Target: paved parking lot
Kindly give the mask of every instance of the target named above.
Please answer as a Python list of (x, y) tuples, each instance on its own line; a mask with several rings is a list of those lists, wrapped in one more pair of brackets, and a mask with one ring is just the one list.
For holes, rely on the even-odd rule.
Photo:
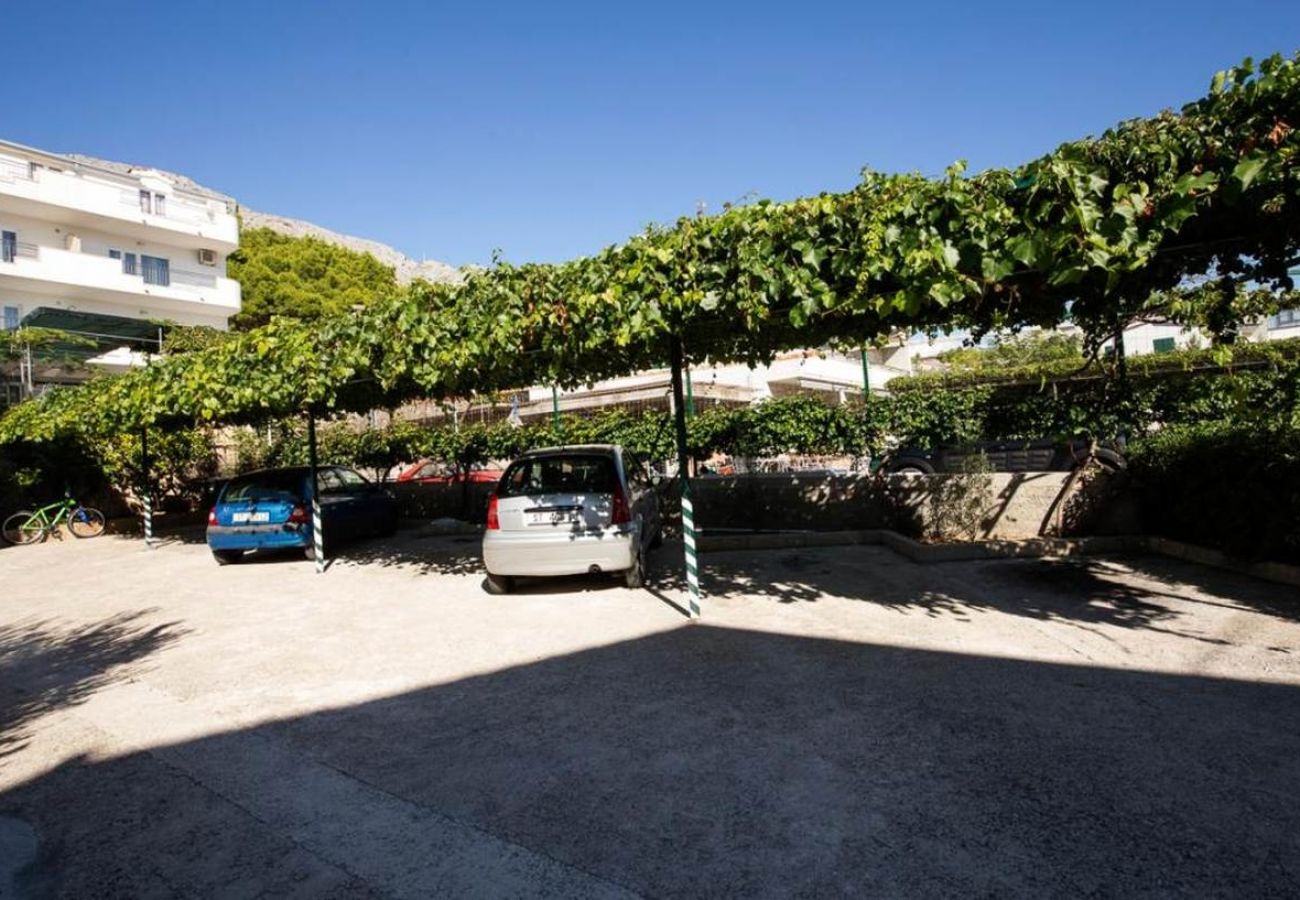
[(1008, 561), (919, 566), (876, 546), (706, 555), (704, 620), (685, 623), (669, 547), (660, 554), (652, 590), (628, 591), (609, 579), (566, 579), (495, 598), (480, 591), (476, 541), (401, 533), (394, 542), (352, 548), (320, 577), (308, 562), (284, 558), (218, 569), (202, 545), (176, 542), (152, 551), (125, 537), (0, 550), (0, 896), (321, 897), (943, 894), (1297, 894), (1300, 873), (1300, 592), (1157, 558), (1080, 562)]

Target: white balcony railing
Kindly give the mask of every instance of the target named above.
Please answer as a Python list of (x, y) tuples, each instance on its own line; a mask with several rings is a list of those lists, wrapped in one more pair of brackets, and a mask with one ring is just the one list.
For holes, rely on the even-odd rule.
[(175, 189), (166, 194), (160, 211), (153, 192), (148, 209), (143, 208), (140, 186), (127, 187), (122, 183), (130, 178), (110, 182), (112, 174), (96, 172), (94, 176), (21, 165), (13, 160), (0, 159), (0, 190), (37, 201), (121, 219), (165, 227), (183, 226), (186, 230), (194, 228), (221, 241), (238, 243), (237, 222), (233, 209), (224, 201), (208, 198)]
[(0, 255), (0, 276), (9, 276), (70, 285), (118, 294), (139, 294), (179, 300), (191, 300), (239, 309), (239, 283), (215, 274), (179, 269), (153, 267), (146, 272), (142, 265), (134, 271), (124, 271), (123, 262), (119, 259), (18, 242), (10, 242), (6, 251)]

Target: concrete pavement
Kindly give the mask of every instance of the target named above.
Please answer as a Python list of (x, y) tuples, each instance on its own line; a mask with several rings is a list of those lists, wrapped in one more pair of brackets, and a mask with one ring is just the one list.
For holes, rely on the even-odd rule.
[(505, 598), (482, 593), (475, 541), (401, 534), (395, 541), (351, 548), (321, 577), (304, 561), (283, 558), (218, 569), (201, 545), (175, 543), (150, 552), (125, 537), (0, 550), (0, 896), (733, 896), (1136, 893), (1288, 895), (1300, 884), (1300, 592), (1166, 560), (1001, 561), (919, 566), (876, 546), (705, 555), (705, 620), (692, 626), (672, 607), (682, 596), (665, 549), (651, 591), (629, 591), (599, 577), (534, 583)]

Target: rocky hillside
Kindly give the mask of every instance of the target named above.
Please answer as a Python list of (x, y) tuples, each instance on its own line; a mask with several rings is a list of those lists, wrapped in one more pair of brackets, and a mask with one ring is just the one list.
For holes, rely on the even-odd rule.
[(269, 213), (263, 213), (241, 206), (242, 225), (246, 228), (265, 228), (293, 237), (309, 236), (357, 252), (369, 253), (385, 265), (393, 268), (398, 282), (405, 285), (418, 278), (431, 282), (455, 282), (460, 280), (460, 273), (453, 267), (443, 262), (430, 260), (416, 261), (385, 244), (372, 240), (340, 234), (309, 222)]
[[(457, 269), (444, 262), (431, 260), (417, 261), (380, 242), (338, 233), (309, 222), (269, 213), (260, 212), (241, 206), (240, 211), (243, 228), (264, 228), (293, 237), (310, 236), (355, 252), (369, 253), (385, 265), (393, 268), (398, 283), (407, 284), (417, 278), (432, 282), (457, 282), (462, 277)], [(72, 160), (125, 173), (130, 173), (153, 167), (129, 164), (76, 154), (65, 154)], [(197, 183), (183, 175), (156, 169), (182, 188), (216, 198), (229, 199), (227, 196)]]

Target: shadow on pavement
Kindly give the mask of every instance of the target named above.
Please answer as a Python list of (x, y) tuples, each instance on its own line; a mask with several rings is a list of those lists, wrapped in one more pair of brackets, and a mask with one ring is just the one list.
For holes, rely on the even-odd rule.
[[(30, 819), (44, 839), (40, 868), (27, 876), (64, 895), (257, 894), (433, 896), (466, 879), (488, 894), (518, 848), (616, 886), (651, 895), (834, 895), (1295, 894), (1300, 874), (1300, 692), (1292, 686), (1035, 662), (688, 625), (670, 631), (381, 699), (95, 763), (75, 760), (0, 797), (0, 807)], [(448, 855), (447, 832), (462, 828), (476, 852)]]
[(94, 624), (66, 628), (51, 620), (31, 621), (0, 625), (0, 759), (24, 749), (29, 725), (42, 715), (80, 703), (101, 688), (140, 673), (142, 661), (183, 637), (186, 631), (176, 623), (148, 624), (147, 619), (152, 610), (118, 614)]
[[(1011, 560), (916, 564), (878, 545), (713, 553), (701, 556), (701, 584), (705, 595), (782, 603), (813, 603), (836, 597), (873, 604), (896, 611), (962, 619), (979, 610), (1085, 626), (1108, 625), (1168, 632), (1200, 640), (1211, 640), (1170, 627), (1185, 615), (1176, 605), (1190, 603), (1255, 612), (1290, 621), (1300, 621), (1300, 590), (1185, 562), (1156, 557)], [(680, 543), (661, 550), (656, 561), (653, 586), (662, 591), (684, 591)]]

